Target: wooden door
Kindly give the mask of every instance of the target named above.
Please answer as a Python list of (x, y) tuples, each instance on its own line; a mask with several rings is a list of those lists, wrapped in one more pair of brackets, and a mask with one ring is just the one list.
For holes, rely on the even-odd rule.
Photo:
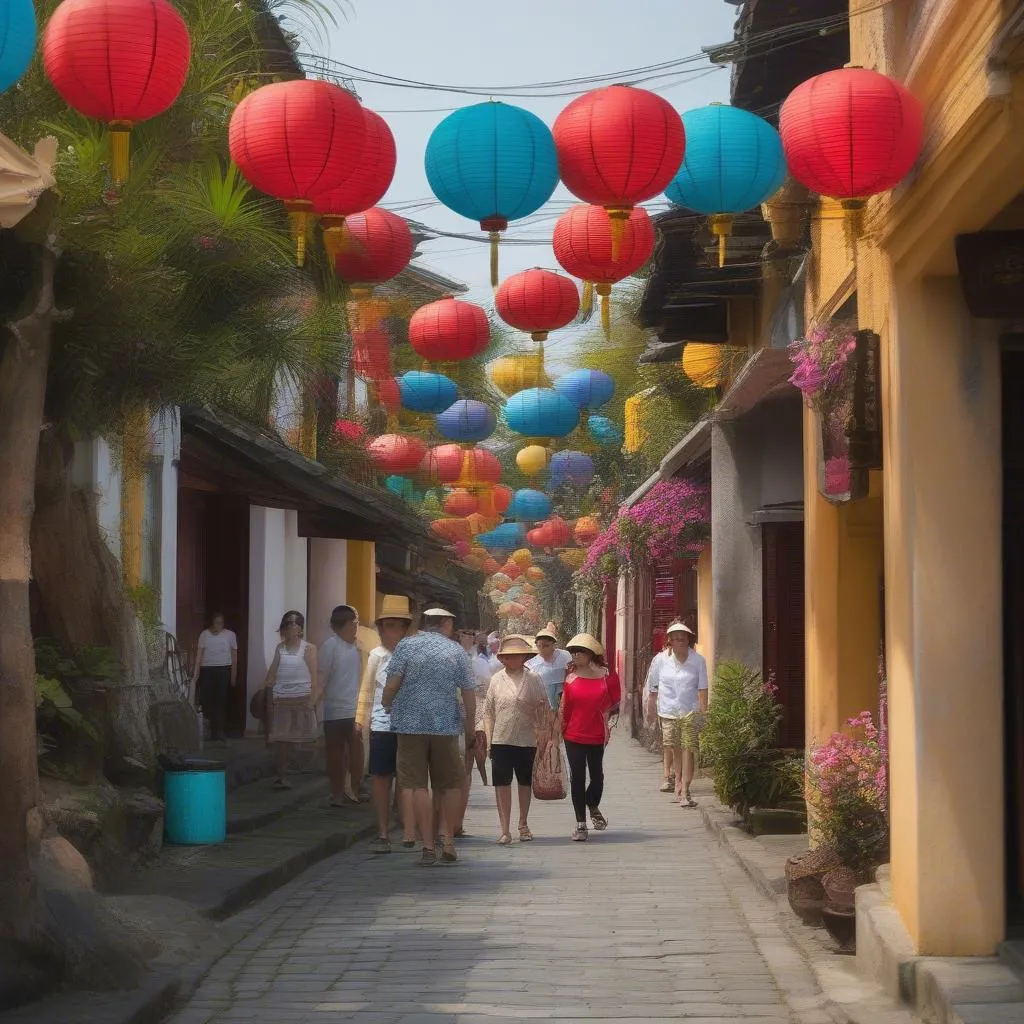
[(204, 627), (206, 612), (205, 572), (206, 549), (206, 535), (205, 522), (207, 493), (187, 488), (179, 488), (178, 495), (176, 613), (175, 635), (179, 646), (188, 650), (193, 657), (199, 634)]
[(783, 716), (779, 726), (778, 745), (785, 748), (803, 748), (805, 743), (805, 633), (804, 610), (804, 537), (803, 524), (799, 522), (765, 524), (762, 528), (763, 597), (763, 677), (778, 687), (778, 699), (783, 708)]

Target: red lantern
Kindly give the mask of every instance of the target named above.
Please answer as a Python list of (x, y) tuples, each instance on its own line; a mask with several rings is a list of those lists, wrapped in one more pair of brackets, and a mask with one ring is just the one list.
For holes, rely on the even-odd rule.
[(337, 438), (352, 443), (356, 443), (362, 440), (366, 434), (365, 428), (360, 424), (352, 420), (338, 419), (334, 425), (334, 433)]
[(553, 548), (564, 547), (568, 542), (571, 536), (571, 529), (567, 523), (557, 515), (549, 519), (527, 533), (527, 540), (531, 545), (544, 548)]
[(480, 569), (482, 573), (489, 576), (499, 571), (500, 567), (496, 559), (489, 556), (481, 563)]
[(363, 109), (366, 132), (362, 152), (356, 165), (346, 165), (346, 175), (342, 183), (313, 197), (313, 204), (317, 213), (321, 215), (325, 250), (332, 259), (340, 249), (341, 231), (347, 217), (370, 209), (383, 198), (393, 179), (396, 166), (396, 148), (393, 134), (384, 119), (374, 112)]
[(523, 571), (516, 563), (509, 560), (502, 566), (501, 571), (507, 575), (513, 582), (523, 575)]
[(419, 469), (420, 474), (431, 484), (454, 484), (459, 478), (462, 468), (464, 452), (458, 444), (443, 444), (429, 449), (425, 456)]
[(461, 488), (452, 491), (445, 501), (443, 508), (448, 515), (456, 517), (467, 517), (478, 510), (478, 501), (470, 492)]
[(625, 85), (614, 85), (589, 92), (571, 102), (554, 121), (553, 134), (558, 153), (560, 177), (569, 191), (585, 202), (605, 207), (610, 217), (620, 222), (625, 221), (632, 206), (662, 193), (682, 167), (685, 150), (685, 133), (681, 117), (667, 101), (655, 93)]
[(385, 434), (374, 439), (367, 445), (367, 450), (375, 465), (382, 471), (393, 474), (404, 474), (414, 472), (419, 466), (426, 452), (426, 444), (417, 437), (399, 434)]
[(857, 210), (867, 197), (893, 188), (909, 173), (921, 150), (924, 130), (923, 106), (903, 85), (875, 71), (862, 68), (843, 68), (813, 77), (795, 88), (780, 110), (780, 132), (791, 175), (817, 194), (846, 201), (843, 205)]
[(415, 312), (410, 320), (408, 332), (410, 344), (421, 357), (431, 361), (442, 362), (468, 359), (482, 354), (489, 344), (490, 329), (486, 313), (481, 306), (447, 297), (422, 307)]
[(566, 326), (575, 319), (579, 311), (579, 295), (574, 281), (552, 271), (534, 268), (513, 275), (502, 282), (495, 296), (496, 311), (504, 322), (517, 329), (531, 334), (534, 340), (540, 342), (546, 339), (549, 332)]
[(321, 80), (299, 79), (265, 85), (253, 91), (238, 104), (229, 122), (228, 139), (231, 156), (252, 187), (284, 202), (297, 243), (297, 261), (301, 267), (304, 261), (307, 220), (313, 209), (312, 197), (342, 184), (353, 173), (362, 156), (366, 135), (366, 116), (356, 97), (339, 87)]
[(512, 500), (513, 494), (511, 489), (501, 484), (494, 486), (492, 494), (496, 513), (502, 514), (506, 512)]
[(334, 258), (335, 271), (338, 277), (353, 284), (370, 286), (392, 279), (408, 265), (414, 250), (414, 240), (407, 222), (402, 218), (386, 210), (375, 207), (348, 217), (342, 228), (338, 229), (339, 239)]
[(469, 522), (464, 518), (449, 518), (434, 520), (430, 525), (431, 530), (439, 537), (453, 543), (460, 541), (468, 541), (472, 534)]
[(497, 483), (501, 477), (502, 469), (500, 461), (493, 453), (483, 448), (475, 447), (462, 452), (461, 472), (456, 484), (460, 487), (470, 489)]
[(47, 76), (66, 104), (86, 116), (108, 123), (111, 134), (113, 183), (120, 186), (127, 178), (129, 162), (129, 134), (132, 124), (149, 119), (167, 110), (178, 97), (186, 79), (190, 55), (189, 31), (179, 12), (166, 0), (64, 0), (55, 10), (46, 27), (42, 42), (43, 67)]
[(554, 229), (552, 244), (557, 261), (567, 272), (593, 286), (602, 299), (602, 320), (607, 331), (610, 327), (609, 301), (611, 285), (633, 274), (641, 268), (654, 253), (655, 233), (653, 223), (644, 208), (634, 207), (622, 227), (622, 236), (614, 253), (611, 222), (597, 206), (575, 205), (559, 217)]
[(401, 400), (399, 385), (393, 377), (374, 381), (376, 399), (385, 410), (393, 413), (399, 409)]
[(370, 381), (379, 381), (392, 377), (390, 343), (387, 333), (379, 329), (368, 329), (352, 333), (352, 356), (353, 370), (357, 377)]

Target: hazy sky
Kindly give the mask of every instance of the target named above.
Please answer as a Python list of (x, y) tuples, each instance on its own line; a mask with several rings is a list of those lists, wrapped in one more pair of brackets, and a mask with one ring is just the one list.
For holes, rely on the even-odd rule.
[[(501, 4), (484, 0), (352, 0), (352, 9), (323, 42), (308, 45), (334, 59), (380, 74), (449, 86), (494, 89), (493, 98), (527, 107), (550, 125), (573, 96), (539, 98), (503, 96), (500, 87), (614, 73), (675, 60), (698, 53), (702, 46), (730, 40), (737, 8), (724, 0), (507, 0)], [(470, 233), (485, 239), (478, 226), (441, 207), (431, 196), (423, 168), (423, 154), (431, 131), (451, 110), (488, 99), (452, 92), (355, 83), (364, 105), (384, 115), (397, 140), (398, 168), (392, 185), (382, 204), (437, 229)], [(480, 242), (442, 238), (422, 245), (419, 261), (471, 287), (468, 297), (490, 307), (488, 247)], [(512, 224), (506, 237), (539, 240), (530, 246), (504, 245), (501, 254), (501, 276), (533, 266), (557, 268), (549, 243), (553, 222), (571, 197), (560, 185), (551, 204), (527, 224)], [(706, 61), (687, 65), (688, 72), (642, 84), (661, 93), (680, 111), (728, 98), (729, 70), (712, 68)], [(585, 91), (579, 85), (557, 91)]]

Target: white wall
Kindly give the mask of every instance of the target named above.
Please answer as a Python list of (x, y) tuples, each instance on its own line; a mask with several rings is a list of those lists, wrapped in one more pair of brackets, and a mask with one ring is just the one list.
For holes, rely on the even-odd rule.
[[(309, 542), (309, 620), (307, 624), (307, 637), (319, 647), (330, 634), (329, 618), (334, 607), (347, 601), (347, 540), (311, 538)], [(368, 614), (363, 613), (364, 621), (372, 621), (373, 611)]]

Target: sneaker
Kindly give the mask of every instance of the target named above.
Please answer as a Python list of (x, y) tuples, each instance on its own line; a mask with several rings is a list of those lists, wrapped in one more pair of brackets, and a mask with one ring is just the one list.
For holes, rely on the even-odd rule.
[(674, 788), (674, 782), (670, 779), (665, 779), (659, 788), (659, 792), (666, 793), (673, 792)]
[(593, 828), (597, 831), (602, 831), (608, 828), (608, 821), (602, 813), (599, 808), (590, 808), (590, 811)]
[(456, 863), (458, 859), (456, 850), (453, 841), (446, 837), (442, 845), (441, 860), (442, 864), (452, 864)]
[(391, 852), (391, 845), (390, 840), (386, 837), (379, 837), (371, 844), (371, 851), (375, 854), (387, 854)]
[(587, 841), (588, 835), (588, 831), (585, 823), (577, 823), (576, 828), (572, 834), (571, 839), (575, 842), (583, 842)]
[(434, 849), (424, 847), (421, 851), (420, 866), (434, 866), (437, 862), (437, 857)]

